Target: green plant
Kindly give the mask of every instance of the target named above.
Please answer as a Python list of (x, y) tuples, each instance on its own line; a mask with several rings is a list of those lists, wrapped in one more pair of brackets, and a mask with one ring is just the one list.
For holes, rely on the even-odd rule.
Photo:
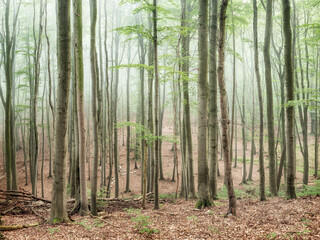
[(60, 231), (59, 227), (55, 227), (51, 228), (48, 228), (49, 233), (52, 234), (55, 232), (59, 232)]
[(93, 225), (94, 227), (98, 227), (99, 228), (104, 226), (106, 224), (98, 219), (96, 219)]
[(198, 218), (194, 215), (190, 216), (189, 216), (186, 218), (190, 221), (197, 222), (198, 220)]
[(135, 223), (136, 223), (135, 228), (138, 229), (139, 233), (146, 233), (149, 235), (153, 233), (158, 233), (159, 231), (150, 227), (149, 225), (151, 224), (150, 217), (151, 216), (148, 216), (141, 214), (141, 210), (140, 209), (136, 209), (130, 208), (129, 209), (125, 208), (124, 210), (130, 215), (133, 215), (133, 217), (131, 217), (131, 221)]
[(220, 234), (220, 230), (217, 228), (213, 226), (210, 227), (209, 225), (208, 230), (216, 234)]
[(91, 224), (90, 226), (87, 220), (83, 220), (80, 222), (76, 222), (74, 223), (82, 226), (87, 230), (91, 230), (92, 228)]
[(311, 230), (305, 229), (301, 232), (297, 232), (297, 235), (303, 235), (313, 232)]
[(271, 233), (266, 236), (268, 239), (276, 239), (277, 234), (275, 233)]

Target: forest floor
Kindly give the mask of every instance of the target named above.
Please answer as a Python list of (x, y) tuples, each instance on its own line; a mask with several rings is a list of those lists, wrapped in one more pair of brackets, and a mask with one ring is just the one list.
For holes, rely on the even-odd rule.
[[(122, 145), (122, 134), (120, 134), (120, 186), (121, 198), (99, 202), (100, 217), (84, 216), (76, 215), (71, 216), (72, 222), (58, 225), (48, 225), (45, 220), (49, 218), (50, 204), (42, 201), (37, 201), (26, 198), (22, 201), (1, 199), (0, 191), (0, 202), (1, 226), (9, 226), (38, 225), (11, 231), (0, 232), (4, 238), (11, 239), (320, 239), (320, 182), (311, 177), (309, 187), (301, 186), (302, 174), (298, 171), (296, 181), (299, 198), (295, 200), (285, 200), (284, 195), (284, 189), (280, 190), (280, 197), (268, 197), (267, 201), (259, 202), (259, 175), (257, 161), (259, 155), (255, 155), (255, 163), (253, 167), (253, 181), (242, 185), (242, 160), (238, 162), (237, 168), (233, 168), (233, 176), (237, 199), (237, 216), (225, 216), (228, 206), (226, 189), (223, 185), (223, 161), (219, 161), (219, 169), (222, 174), (219, 178), (219, 200), (215, 200), (212, 207), (201, 210), (195, 209), (196, 199), (186, 201), (181, 198), (175, 198), (175, 192), (178, 182), (172, 182), (173, 160), (172, 144), (168, 142), (163, 142), (163, 171), (165, 180), (160, 181), (160, 210), (153, 210), (153, 202), (150, 198), (145, 209), (141, 209), (140, 190), (141, 170), (138, 162), (139, 169), (134, 169), (134, 161), (131, 162), (130, 181), (131, 192), (124, 194), (126, 173), (125, 162), (126, 146)], [(17, 163), (19, 192), (31, 192), (30, 180), (25, 186), (25, 169), (23, 163), (23, 153), (21, 149), (17, 153)], [(44, 177), (44, 199), (51, 200), (52, 179)], [(45, 150), (44, 176), (48, 176), (49, 166), (49, 152)], [(0, 176), (0, 190), (5, 190), (5, 177)], [(38, 198), (41, 194), (40, 168), (39, 169)], [(197, 187), (197, 160), (194, 164), (196, 185)], [(241, 141), (238, 145), (238, 157), (242, 156)], [(0, 173), (3, 168), (2, 153), (0, 151)], [(173, 130), (167, 127), (163, 133), (168, 134)], [(265, 163), (266, 180), (268, 180), (268, 167)], [(71, 211), (73, 204), (69, 203), (67, 208)], [(247, 158), (249, 159), (250, 154), (248, 145)], [(195, 158), (196, 160), (196, 144), (194, 144)], [(247, 161), (247, 173), (249, 170), (249, 161)], [(90, 187), (90, 180), (87, 185)]]

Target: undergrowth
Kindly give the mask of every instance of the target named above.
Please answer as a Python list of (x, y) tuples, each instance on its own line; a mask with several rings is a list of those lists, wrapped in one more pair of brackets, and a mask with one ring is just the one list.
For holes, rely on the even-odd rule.
[(149, 225), (151, 224), (150, 217), (142, 214), (140, 209), (127, 208), (123, 209), (129, 214), (127, 215), (131, 215), (131, 221), (135, 223), (135, 227), (141, 234), (146, 233), (149, 235), (154, 233), (158, 233), (159, 231), (159, 230), (151, 228)]

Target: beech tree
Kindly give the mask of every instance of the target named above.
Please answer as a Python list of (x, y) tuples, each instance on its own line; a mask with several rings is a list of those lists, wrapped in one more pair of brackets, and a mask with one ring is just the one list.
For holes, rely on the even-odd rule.
[(71, 56), (71, 39), (70, 16), (70, 0), (58, 0), (57, 17), (58, 54), (58, 67), (59, 77), (58, 81), (56, 110), (57, 114), (55, 132), (54, 168), (53, 169), (52, 201), (49, 222), (52, 223), (64, 222), (69, 221), (67, 213), (66, 189), (67, 153), (67, 130), (69, 97)]
[(207, 111), (208, 103), (208, 78), (207, 74), (208, 70), (208, 44), (207, 40), (208, 36), (208, 1), (204, 0), (199, 0), (199, 26), (198, 30), (199, 38), (198, 44), (199, 60), (198, 87), (198, 154), (198, 198), (197, 207), (200, 208), (211, 206), (211, 202), (209, 198), (208, 189), (209, 191), (208, 181), (209, 177), (208, 172), (207, 145), (207, 127), (208, 115)]

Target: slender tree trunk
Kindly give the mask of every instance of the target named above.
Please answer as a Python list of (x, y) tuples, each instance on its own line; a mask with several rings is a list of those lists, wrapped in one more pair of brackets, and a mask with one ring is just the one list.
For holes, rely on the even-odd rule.
[[(127, 129), (127, 136), (126, 148), (127, 146), (126, 152), (127, 156), (126, 157), (126, 162), (127, 166), (126, 171), (126, 185), (125, 192), (130, 192), (130, 186), (129, 188), (130, 180), (130, 127), (128, 124)], [(127, 106), (127, 122), (130, 122), (130, 91), (129, 93), (130, 85), (130, 67), (128, 67), (127, 72), (127, 84), (126, 88)], [(128, 64), (130, 64), (131, 56), (131, 46), (129, 41), (128, 46)]]
[(266, 19), (264, 50), (265, 74), (266, 85), (267, 99), (267, 109), (268, 115), (267, 113), (268, 127), (268, 142), (269, 164), (269, 188), (272, 195), (277, 195), (276, 181), (275, 158), (275, 147), (274, 124), (273, 95), (272, 84), (271, 68), (270, 51), (270, 42), (272, 31), (272, 18), (273, 0), (267, 0)]
[[(246, 164), (246, 150), (247, 146), (246, 141), (246, 132), (245, 127), (246, 129), (245, 109), (245, 79), (246, 79), (244, 63), (243, 64), (243, 80), (242, 99), (242, 134), (243, 152), (243, 173), (242, 184), (246, 184), (247, 169)], [(243, 57), (245, 57), (243, 43), (242, 46)]]
[[(318, 178), (318, 173), (319, 155), (319, 123), (318, 110), (319, 104), (316, 104), (315, 113), (315, 155), (314, 159), (315, 163), (314, 177), (317, 178)], [(319, 79), (318, 81), (319, 71), (319, 50), (317, 46), (317, 52), (316, 61), (317, 65), (316, 70), (316, 89), (318, 89), (319, 85)]]
[[(290, 4), (289, 0), (282, 0), (282, 4), (283, 10), (282, 12), (283, 16), (283, 25), (285, 44), (284, 52), (285, 66), (286, 89), (287, 91), (287, 102), (294, 101), (294, 76), (293, 70), (292, 39), (292, 35), (290, 21)], [(286, 116), (287, 138), (287, 161), (288, 159), (287, 168), (287, 185), (286, 194), (287, 198), (292, 199), (296, 198), (295, 187), (294, 183), (295, 179), (295, 144), (294, 121), (295, 123), (294, 114), (294, 106), (289, 104), (286, 108)]]
[[(233, 37), (232, 41), (233, 49), (233, 83), (232, 102), (232, 113), (231, 122), (230, 147), (230, 160), (232, 163), (233, 157), (233, 144), (234, 134), (234, 130), (235, 122), (234, 124), (235, 114), (235, 107), (236, 87), (236, 62), (235, 35), (235, 27), (234, 22), (233, 7), (232, 0), (231, 0), (231, 4), (232, 20), (232, 24), (233, 34), (232, 32)], [(236, 166), (237, 166), (236, 162), (235, 165)]]
[(187, 154), (188, 180), (188, 193), (190, 198), (196, 198), (195, 189), (194, 177), (193, 164), (193, 148), (191, 128), (190, 104), (189, 89), (189, 73), (190, 65), (189, 61), (190, 53), (190, 30), (189, 32), (190, 24), (191, 0), (183, 0), (182, 3), (181, 26), (184, 33), (181, 34), (181, 44), (182, 64), (181, 66), (183, 74), (182, 82), (183, 86), (183, 93), (184, 103), (183, 107), (184, 115), (186, 126), (186, 136)]
[(210, 195), (212, 199), (217, 199), (217, 175), (218, 145), (218, 117), (217, 94), (217, 63), (216, 54), (217, 38), (218, 4), (218, 0), (211, 0), (210, 20), (210, 54), (209, 77), (209, 84), (210, 88), (209, 97), (209, 189)]
[(265, 193), (265, 180), (264, 163), (264, 159), (263, 155), (264, 151), (263, 141), (264, 135), (263, 131), (264, 133), (263, 103), (261, 80), (259, 66), (258, 40), (258, 31), (257, 26), (258, 22), (258, 17), (257, 0), (253, 0), (253, 6), (254, 14), (253, 21), (254, 43), (254, 65), (257, 84), (258, 89), (259, 109), (259, 123), (260, 121), (259, 130), (259, 177), (260, 198), (261, 202), (266, 200)]
[(82, 0), (73, 0), (73, 12), (74, 16), (73, 18), (74, 42), (75, 62), (76, 67), (75, 72), (76, 72), (77, 88), (77, 100), (77, 115), (78, 119), (77, 130), (79, 134), (79, 147), (78, 145), (79, 153), (79, 169), (80, 191), (80, 214), (84, 215), (88, 210), (88, 205), (86, 183), (86, 141), (85, 124), (84, 101), (84, 87), (83, 64), (83, 55), (82, 32)]
[(153, 36), (154, 58), (154, 65), (155, 87), (155, 96), (154, 94), (155, 100), (155, 105), (154, 109), (155, 119), (155, 153), (154, 176), (154, 210), (159, 209), (159, 184), (158, 186), (159, 176), (159, 134), (159, 80), (158, 59), (158, 53), (157, 22), (157, 0), (153, 0)]
[[(150, 132), (152, 133), (154, 132), (153, 117), (153, 76), (154, 72), (153, 71), (149, 69), (148, 72), (148, 127)], [(148, 163), (149, 173), (148, 188), (148, 192), (152, 192), (153, 190), (154, 169), (154, 144), (149, 144), (148, 147)], [(153, 65), (153, 49), (152, 42), (150, 39), (148, 42), (148, 65), (149, 67)], [(149, 31), (152, 31), (152, 27), (151, 14), (149, 13), (148, 21), (149, 27)]]
[(225, 25), (226, 13), (228, 4), (228, 0), (222, 0), (220, 8), (219, 24), (220, 28), (219, 45), (219, 57), (218, 74), (218, 78), (220, 93), (221, 119), (222, 117), (222, 141), (224, 153), (225, 178), (228, 192), (229, 201), (229, 205), (227, 215), (231, 214), (232, 215), (236, 215), (236, 199), (233, 185), (233, 181), (231, 167), (230, 155), (229, 151), (230, 147), (228, 130), (230, 122), (228, 115), (227, 107), (227, 103), (226, 88), (224, 78), (224, 71), (225, 49)]
[[(118, 143), (118, 128), (116, 127), (117, 121), (118, 95), (119, 75), (119, 70), (118, 67), (115, 71), (115, 79), (113, 97), (113, 125), (114, 143), (113, 147), (114, 147), (113, 151), (114, 155), (114, 161), (115, 181), (115, 197), (118, 198), (119, 196), (119, 165), (118, 167), (119, 162)], [(115, 32), (115, 65), (117, 66), (119, 63), (119, 41), (120, 41), (119, 37), (119, 33)], [(116, 10), (117, 14), (117, 26), (119, 26), (119, 22), (120, 22), (118, 10)]]
[(254, 82), (252, 78), (252, 118), (251, 135), (251, 143), (250, 160), (250, 165), (249, 172), (248, 176), (247, 181), (253, 181), (252, 176), (253, 172), (254, 154), (255, 154), (254, 151), (255, 147), (254, 134), (255, 130), (254, 126), (255, 120), (255, 97), (254, 86)]
[(98, 78), (97, 66), (96, 51), (96, 32), (97, 10), (97, 0), (90, 0), (90, 14), (91, 18), (90, 35), (90, 57), (91, 63), (92, 95), (92, 106), (93, 128), (93, 133), (94, 153), (94, 157), (92, 165), (91, 193), (91, 212), (93, 215), (97, 215), (97, 188), (98, 168), (99, 154), (98, 143), (99, 145), (98, 138), (99, 138), (98, 133), (98, 118), (97, 114), (98, 114), (97, 104), (98, 86), (97, 87), (98, 82), (97, 78)]
[(49, 222), (52, 223), (69, 221), (67, 213), (66, 198), (66, 184), (67, 144), (66, 140), (67, 134), (68, 110), (70, 75), (71, 50), (70, 23), (70, 0), (58, 0), (58, 11), (57, 15), (58, 25), (58, 69), (59, 73), (57, 105), (57, 116), (56, 123), (58, 127), (55, 128), (55, 143), (54, 166), (53, 172), (54, 174), (53, 180), (52, 199), (51, 210)]

